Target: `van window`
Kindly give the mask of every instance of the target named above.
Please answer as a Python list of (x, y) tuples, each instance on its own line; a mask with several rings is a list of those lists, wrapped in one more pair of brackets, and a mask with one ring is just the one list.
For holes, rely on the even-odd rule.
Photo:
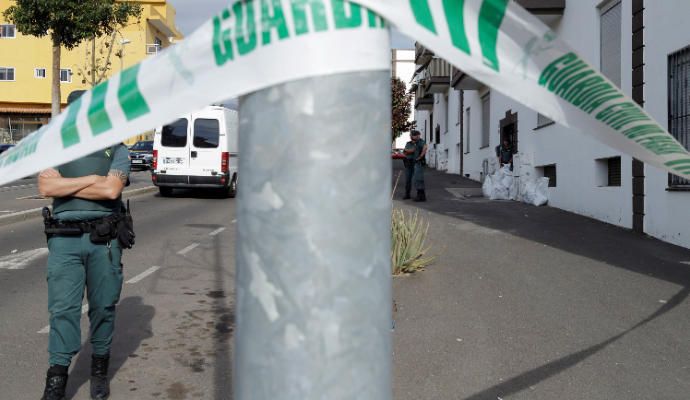
[(164, 126), (162, 132), (161, 145), (167, 147), (185, 147), (187, 143), (187, 129), (188, 123), (187, 119), (178, 119), (178, 120), (171, 124)]
[(194, 123), (194, 146), (198, 148), (217, 148), (219, 143), (219, 121), (215, 119), (197, 119)]

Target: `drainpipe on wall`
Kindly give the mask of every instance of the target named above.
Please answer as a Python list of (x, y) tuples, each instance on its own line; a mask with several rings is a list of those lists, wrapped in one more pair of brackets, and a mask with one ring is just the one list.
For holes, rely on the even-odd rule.
[[(644, 108), (644, 24), (643, 20), (644, 14), (644, 0), (632, 0), (632, 99)], [(632, 190), (633, 212), (633, 231), (640, 233), (644, 233), (645, 202), (645, 170), (644, 163), (634, 158), (632, 164)]]

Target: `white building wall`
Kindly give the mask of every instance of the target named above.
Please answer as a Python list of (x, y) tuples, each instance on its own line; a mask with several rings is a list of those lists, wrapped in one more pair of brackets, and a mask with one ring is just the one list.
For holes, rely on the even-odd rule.
[[(644, 25), (645, 52), (644, 57), (645, 66), (644, 77), (646, 82), (644, 87), (645, 109), (663, 126), (668, 128), (668, 56), (690, 45), (690, 29), (687, 24), (690, 13), (690, 1), (658, 1), (646, 0), (645, 4)], [(656, 168), (645, 165), (646, 184), (645, 231), (650, 235), (675, 244), (690, 248), (690, 192), (668, 192), (668, 173)]]
[[(460, 92), (449, 87), (447, 105), (442, 94), (435, 94), (434, 123), (441, 126), (441, 142), (430, 155), (430, 166), (456, 173), (460, 172), (460, 153), (456, 150), (463, 151), (464, 165), (463, 174), (479, 182), (495, 165), (495, 148), (500, 142), (500, 122), (508, 111), (518, 114), (518, 151), (515, 173), (522, 175), (538, 175), (540, 166), (557, 164), (557, 187), (550, 188), (550, 206), (559, 208), (627, 228), (632, 228), (632, 158), (621, 153), (595, 140), (593, 136), (555, 124), (537, 128), (537, 113), (497, 92), (490, 91), (490, 145), (482, 149), (482, 110), (481, 97), (488, 92), (488, 87), (478, 91), (464, 91), (463, 108), (463, 133), (460, 129), (457, 111), (460, 105)], [(690, 31), (687, 27), (687, 17), (690, 13), (690, 1), (658, 1), (646, 0), (645, 5), (644, 25), (645, 55), (645, 108), (658, 122), (667, 127), (668, 113), (668, 55), (690, 45)], [(645, 231), (650, 235), (675, 244), (690, 248), (690, 192), (667, 192), (668, 173), (646, 165)], [(600, 6), (607, 4), (599, 0), (568, 0), (563, 18), (552, 23), (552, 27), (565, 41), (594, 66), (600, 66)], [(632, 91), (632, 0), (623, 0), (621, 26), (621, 87), (629, 97)], [(607, 168), (598, 159), (621, 156), (621, 187), (605, 187)], [(414, 111), (418, 127), (431, 146), (434, 141), (427, 111)], [(447, 127), (445, 114), (450, 113)], [(462, 134), (463, 147), (458, 148)], [(470, 118), (466, 119), (469, 108)]]
[[(578, 131), (566, 128), (557, 124), (537, 128), (537, 113), (497, 92), (491, 91), (490, 144), (489, 148), (481, 149), (481, 98), (483, 91), (465, 91), (465, 108), (469, 107), (471, 111), (471, 129), (470, 153), (465, 155), (465, 173), (475, 180), (481, 180), (488, 167), (495, 160), (495, 147), (500, 144), (500, 123), (508, 110), (518, 114), (518, 153), (516, 161), (515, 173), (522, 175), (538, 175), (540, 166), (555, 164), (557, 171), (557, 187), (550, 188), (550, 205), (627, 228), (632, 228), (632, 175), (631, 158), (626, 156), (621, 157), (621, 187), (601, 186), (601, 175), (607, 172), (595, 160), (622, 155), (613, 149)], [(567, 1), (566, 10), (561, 20), (553, 24), (553, 28), (580, 54), (595, 66), (599, 66), (599, 0)], [(622, 80), (625, 91), (630, 95), (631, 89), (631, 33), (631, 0), (624, 0), (622, 12)]]

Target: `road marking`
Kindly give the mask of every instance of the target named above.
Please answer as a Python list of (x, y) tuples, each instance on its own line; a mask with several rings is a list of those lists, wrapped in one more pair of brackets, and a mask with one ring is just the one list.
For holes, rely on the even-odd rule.
[[(49, 325), (36, 332), (39, 334), (46, 334), (50, 332), (50, 325)], [(82, 305), (81, 314), (85, 314), (89, 309), (88, 304), (84, 304)]]
[(8, 186), (0, 187), (0, 192), (4, 192), (9, 191), (15, 189), (31, 188), (35, 188), (36, 186), (36, 184), (25, 184), (27, 185)]
[(219, 228), (210, 233), (209, 232), (209, 236), (215, 236), (226, 230), (226, 228), (224, 227), (220, 227), (222, 228)]
[(46, 200), (46, 198), (38, 194), (34, 194), (36, 195), (31, 195), (17, 198), (16, 200)]
[(233, 219), (231, 222), (232, 224), (233, 222), (233, 224), (237, 222), (237, 219)]
[(152, 267), (134, 277), (127, 281), (125, 282), (128, 284), (133, 284), (138, 282), (142, 280), (155, 272), (161, 268), (158, 266), (152, 266)]
[(178, 252), (179, 255), (184, 255), (199, 246), (199, 243), (194, 243), (190, 245), (183, 249)]
[(23, 269), (29, 264), (34, 261), (49, 253), (47, 248), (40, 248), (38, 249), (31, 250), (18, 253), (14, 253), (4, 257), (0, 257), (0, 269), (16, 270)]

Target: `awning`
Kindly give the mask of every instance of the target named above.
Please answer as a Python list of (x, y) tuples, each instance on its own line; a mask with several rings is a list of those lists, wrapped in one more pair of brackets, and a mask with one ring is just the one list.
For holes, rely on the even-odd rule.
[[(49, 117), (51, 113), (51, 104), (20, 103), (4, 103), (0, 102), (0, 113), (7, 114), (47, 114)], [(63, 105), (62, 108), (66, 107), (66, 105)]]

